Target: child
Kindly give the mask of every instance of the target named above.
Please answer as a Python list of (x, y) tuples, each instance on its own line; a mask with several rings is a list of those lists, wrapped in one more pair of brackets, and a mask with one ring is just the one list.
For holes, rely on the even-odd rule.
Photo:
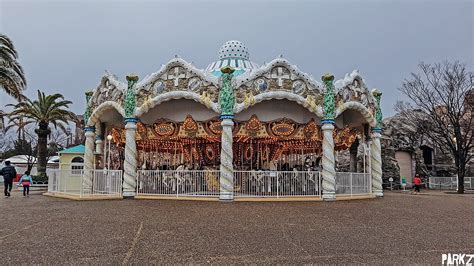
[(23, 196), (29, 197), (29, 188), (32, 183), (33, 183), (32, 178), (29, 171), (26, 171), (24, 175), (20, 178), (19, 183), (20, 184), (23, 186)]
[(420, 189), (421, 187), (422, 181), (419, 175), (420, 174), (416, 174), (414, 178), (414, 192), (415, 194), (420, 193)]

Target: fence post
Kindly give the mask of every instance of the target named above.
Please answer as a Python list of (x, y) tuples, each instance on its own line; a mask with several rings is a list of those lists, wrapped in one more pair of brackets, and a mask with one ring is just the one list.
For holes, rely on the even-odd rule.
[(352, 197), (353, 191), (353, 174), (351, 171), (350, 176), (350, 194)]
[(80, 192), (80, 196), (81, 198), (83, 194), (84, 178), (84, 170), (82, 170), (81, 177), (81, 181)]
[(279, 173), (277, 173), (277, 198), (279, 198)]
[(318, 192), (321, 199), (322, 197), (322, 193), (321, 184), (322, 182), (321, 177), (321, 173), (322, 172), (318, 171)]
[(139, 190), (140, 184), (139, 180), (140, 182), (140, 170), (137, 170), (137, 180), (136, 193), (137, 197), (139, 194)]

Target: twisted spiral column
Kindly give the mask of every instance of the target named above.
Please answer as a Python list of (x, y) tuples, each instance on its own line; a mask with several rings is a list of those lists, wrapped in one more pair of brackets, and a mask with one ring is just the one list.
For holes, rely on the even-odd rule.
[(89, 127), (85, 129), (85, 136), (86, 138), (85, 143), (84, 166), (83, 180), (82, 184), (84, 193), (90, 193), (92, 189), (92, 171), (90, 171), (94, 169), (94, 155), (95, 145), (94, 140), (95, 134), (95, 130), (93, 127)]
[(103, 152), (103, 145), (104, 147), (102, 127), (99, 122), (96, 125), (96, 129), (95, 134), (96, 132), (95, 145), (95, 153), (101, 155)]
[(126, 119), (126, 123), (125, 127), (126, 131), (125, 156), (124, 167), (123, 192), (123, 197), (134, 197), (136, 192), (136, 185), (137, 163), (137, 157), (136, 138), (135, 140), (137, 126), (136, 125), (137, 119)]
[(372, 193), (379, 197), (383, 197), (382, 178), (382, 167), (381, 150), (381, 146), (380, 139), (381, 135), (379, 130), (374, 130), (372, 135), (371, 156), (371, 163), (372, 185)]
[(323, 154), (322, 159), (322, 186), (323, 192), (322, 196), (325, 201), (331, 201), (336, 199), (335, 190), (336, 183), (335, 178), (336, 174), (335, 169), (334, 142), (333, 137), (334, 125), (331, 123), (324, 123), (322, 127), (323, 135), (323, 139), (322, 150)]
[(233, 148), (232, 150), (233, 140), (232, 129), (234, 125), (232, 119), (224, 118), (221, 123), (222, 127), (221, 148), (220, 178), (220, 193), (219, 200), (233, 200), (234, 177), (233, 174)]
[(98, 154), (102, 155), (104, 150), (104, 142), (102, 138), (103, 137), (97, 136), (95, 141), (96, 147), (95, 152)]

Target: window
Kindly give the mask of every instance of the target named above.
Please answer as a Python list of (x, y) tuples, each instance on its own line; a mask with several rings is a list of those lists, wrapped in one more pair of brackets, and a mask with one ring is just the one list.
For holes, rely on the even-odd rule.
[(84, 160), (82, 157), (74, 157), (71, 161), (71, 175), (81, 175), (83, 170)]
[(81, 157), (74, 157), (71, 161), (71, 163), (79, 163), (83, 164), (84, 163), (84, 159)]

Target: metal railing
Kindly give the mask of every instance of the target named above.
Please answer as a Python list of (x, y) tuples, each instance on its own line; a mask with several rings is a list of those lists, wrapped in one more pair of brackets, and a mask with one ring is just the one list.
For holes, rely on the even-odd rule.
[[(59, 193), (78, 196), (103, 195), (111, 196), (112, 195), (120, 196), (122, 193), (122, 170), (105, 170), (101, 169), (84, 171), (75, 169), (73, 170), (63, 170), (55, 169), (48, 171), (48, 192), (53, 193)], [(91, 187), (86, 187), (84, 180), (83, 181), (84, 176), (89, 176), (92, 178)]]
[(141, 170), (137, 172), (137, 195), (162, 195), (180, 197), (198, 196), (215, 197), (219, 197), (220, 183), (220, 172), (217, 170)]
[(71, 170), (63, 170), (56, 169), (48, 171), (48, 192), (60, 193), (67, 194), (76, 195), (80, 195), (82, 190), (82, 172), (79, 174), (71, 174)]
[[(428, 187), (431, 189), (454, 190), (456, 190), (458, 186), (458, 178), (456, 177), (429, 177), (429, 182)], [(466, 190), (470, 190), (474, 189), (474, 177), (464, 177), (464, 187)]]
[(234, 197), (290, 197), (313, 196), (321, 196), (320, 172), (298, 171), (234, 171)]
[(369, 173), (363, 173), (341, 172), (336, 172), (336, 195), (345, 195), (366, 194), (372, 192), (371, 187), (371, 177)]
[[(88, 189), (84, 187), (82, 191), (82, 195), (115, 195), (120, 196), (122, 193), (122, 178), (123, 172), (120, 170), (110, 170), (96, 169), (98, 170), (84, 170), (84, 172), (89, 171), (92, 177), (92, 188)], [(76, 169), (71, 171), (77, 171)]]

